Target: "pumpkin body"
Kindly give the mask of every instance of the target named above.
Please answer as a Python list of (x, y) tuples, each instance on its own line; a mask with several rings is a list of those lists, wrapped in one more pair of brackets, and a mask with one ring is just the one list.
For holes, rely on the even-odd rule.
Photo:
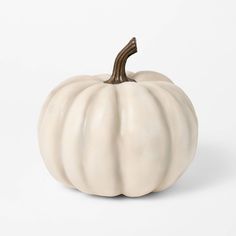
[(108, 79), (110, 75), (86, 76), (79, 76), (68, 80), (55, 89), (49, 96), (43, 108), (39, 123), (39, 143), (42, 156), (49, 171), (56, 179), (65, 184), (86, 193), (105, 196), (115, 196), (121, 194), (132, 197), (140, 196), (165, 189), (172, 185), (180, 176), (190, 163), (195, 153), (197, 142), (197, 119), (192, 104), (186, 95), (166, 77), (156, 72), (145, 71), (136, 73), (128, 73), (129, 77), (137, 82), (126, 82), (118, 84), (108, 84), (103, 82)]

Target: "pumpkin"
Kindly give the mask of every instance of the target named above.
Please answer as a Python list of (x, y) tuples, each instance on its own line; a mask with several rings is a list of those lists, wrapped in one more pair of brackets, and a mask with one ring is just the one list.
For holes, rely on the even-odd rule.
[(39, 145), (45, 164), (52, 175), (59, 181), (66, 185), (86, 193), (104, 196), (114, 196), (122, 194), (131, 197), (137, 197), (153, 192), (161, 191), (174, 184), (191, 162), (194, 156), (197, 144), (197, 118), (192, 104), (184, 92), (165, 76), (159, 73), (150, 71), (143, 71), (135, 73), (126, 73), (125, 68), (126, 61), (129, 56), (137, 52), (136, 41), (134, 37), (118, 54), (115, 61), (112, 75), (76, 76), (63, 83), (51, 92), (42, 110), (39, 125)]

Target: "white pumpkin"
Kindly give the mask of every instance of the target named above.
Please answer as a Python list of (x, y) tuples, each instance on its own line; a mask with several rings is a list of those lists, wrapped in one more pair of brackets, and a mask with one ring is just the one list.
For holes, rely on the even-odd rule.
[(87, 76), (78, 76), (68, 80), (51, 92), (43, 108), (39, 123), (39, 139), (40, 149), (46, 165), (52, 175), (58, 180), (66, 185), (86, 193), (105, 196), (115, 196), (121, 194), (132, 197), (141, 196), (153, 192), (164, 190), (173, 184), (181, 175), (193, 159), (197, 144), (197, 119), (192, 104), (184, 92), (166, 77), (156, 72), (146, 71), (125, 74), (125, 63), (128, 57), (137, 51), (135, 38), (133, 38), (117, 56), (114, 67), (112, 76), (107, 75)]

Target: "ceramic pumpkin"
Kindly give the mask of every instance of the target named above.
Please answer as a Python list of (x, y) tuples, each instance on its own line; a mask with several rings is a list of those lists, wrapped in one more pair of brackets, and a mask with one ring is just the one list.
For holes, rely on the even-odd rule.
[(66, 185), (86, 193), (104, 196), (114, 196), (122, 194), (132, 197), (136, 197), (166, 189), (178, 179), (193, 159), (197, 144), (197, 120), (193, 106), (184, 92), (165, 76), (159, 73), (150, 71), (143, 71), (135, 73), (126, 73), (125, 68), (126, 61), (129, 56), (137, 52), (136, 41), (134, 37), (120, 52), (115, 61), (112, 75), (76, 76), (63, 83), (51, 92), (42, 110), (39, 125), (39, 143), (42, 156), (49, 171), (56, 179)]

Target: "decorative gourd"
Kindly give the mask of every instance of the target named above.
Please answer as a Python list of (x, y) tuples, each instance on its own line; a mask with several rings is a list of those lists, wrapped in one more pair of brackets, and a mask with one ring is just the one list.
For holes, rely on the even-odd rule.
[(126, 60), (131, 55), (137, 52), (136, 41), (134, 37), (120, 52), (115, 61), (112, 75), (77, 76), (64, 82), (51, 92), (43, 108), (39, 123), (39, 141), (41, 153), (48, 169), (55, 178), (66, 185), (86, 193), (105, 196), (114, 196), (122, 194), (132, 197), (141, 196), (153, 192), (164, 190), (173, 184), (181, 175), (192, 160), (197, 144), (197, 119), (192, 104), (184, 92), (166, 77), (156, 72), (146, 71), (126, 74), (125, 69)]

